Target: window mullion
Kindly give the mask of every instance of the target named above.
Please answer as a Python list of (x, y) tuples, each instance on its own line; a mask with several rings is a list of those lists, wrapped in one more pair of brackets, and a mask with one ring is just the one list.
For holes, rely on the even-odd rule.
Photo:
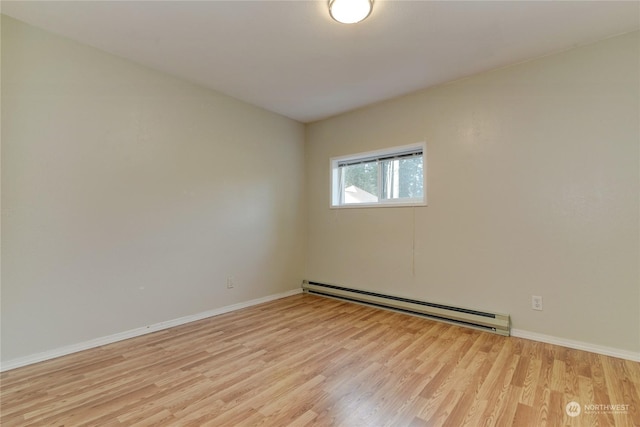
[(379, 202), (383, 200), (383, 179), (382, 162), (378, 161), (377, 162), (377, 186), (378, 194), (377, 194)]
[(345, 169), (340, 167), (339, 172), (339, 178), (340, 182), (339, 183), (340, 199), (340, 203), (341, 205), (345, 203)]

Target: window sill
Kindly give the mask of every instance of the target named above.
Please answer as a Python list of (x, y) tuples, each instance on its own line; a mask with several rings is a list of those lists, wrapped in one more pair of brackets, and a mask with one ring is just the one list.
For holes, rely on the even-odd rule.
[(424, 202), (393, 202), (391, 203), (360, 203), (356, 204), (334, 205), (329, 206), (332, 209), (354, 209), (363, 208), (386, 208), (409, 207), (426, 207), (428, 203)]

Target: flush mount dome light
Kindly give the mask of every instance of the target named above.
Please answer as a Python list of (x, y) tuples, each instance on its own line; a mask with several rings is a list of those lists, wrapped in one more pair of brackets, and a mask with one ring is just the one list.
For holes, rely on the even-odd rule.
[(359, 22), (368, 17), (372, 10), (373, 4), (373, 0), (329, 0), (329, 11), (332, 18), (341, 23), (350, 24)]

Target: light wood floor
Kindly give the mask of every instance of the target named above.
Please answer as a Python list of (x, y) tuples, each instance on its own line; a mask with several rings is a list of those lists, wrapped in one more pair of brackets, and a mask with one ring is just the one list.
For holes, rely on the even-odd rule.
[[(164, 425), (223, 426), (456, 426), (640, 426), (640, 364), (619, 359), (511, 337), (507, 338), (410, 316), (310, 295), (297, 295), (250, 308), (3, 373), (1, 377), (1, 426)], [(630, 405), (625, 413), (614, 413), (610, 410), (586, 411), (587, 405)], [(567, 415), (564, 408), (571, 400), (581, 404), (582, 413), (574, 418)]]

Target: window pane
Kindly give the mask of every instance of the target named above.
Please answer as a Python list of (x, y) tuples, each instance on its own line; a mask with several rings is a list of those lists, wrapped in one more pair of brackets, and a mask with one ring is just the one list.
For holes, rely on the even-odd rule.
[(343, 180), (342, 188), (343, 196), (343, 202), (346, 204), (363, 203), (373, 203), (378, 201), (377, 193), (378, 179), (378, 171), (377, 162), (368, 162), (359, 164), (340, 167)]
[(423, 156), (409, 157), (411, 158), (386, 160), (382, 161), (382, 199), (419, 198), (423, 197)]

